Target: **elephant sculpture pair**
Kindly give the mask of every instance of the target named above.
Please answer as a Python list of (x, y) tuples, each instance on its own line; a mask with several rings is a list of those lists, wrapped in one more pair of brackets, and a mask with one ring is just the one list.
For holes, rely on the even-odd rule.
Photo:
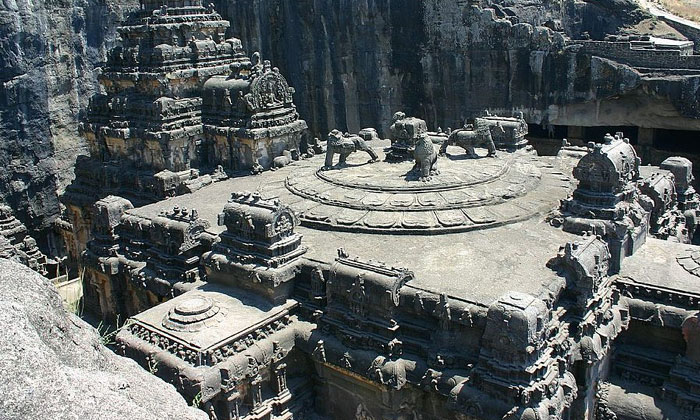
[[(326, 159), (322, 170), (328, 170), (334, 167), (333, 162), (335, 154), (339, 155), (339, 161), (336, 166), (341, 167), (345, 165), (349, 155), (357, 151), (365, 151), (370, 157), (369, 163), (373, 163), (379, 160), (378, 156), (366, 142), (360, 137), (355, 135), (343, 134), (339, 131), (334, 129), (328, 135)], [(437, 153), (429, 137), (425, 134), (417, 140), (414, 150), (414, 154), (415, 164), (413, 170), (418, 172), (419, 179), (425, 181), (431, 178), (429, 177), (437, 173)]]
[[(357, 151), (365, 151), (370, 157), (369, 163), (378, 162), (379, 157), (365, 141), (360, 136), (341, 133), (339, 130), (333, 129), (328, 136), (326, 158), (322, 170), (328, 170), (334, 167), (333, 162), (336, 153), (340, 156), (337, 166), (344, 166), (349, 155)], [(461, 129), (453, 131), (443, 143), (440, 149), (440, 154), (444, 155), (448, 145), (456, 145), (465, 149), (470, 157), (478, 157), (474, 149), (478, 146), (485, 147), (488, 151), (488, 156), (495, 156), (496, 150), (490, 131), (488, 122), (478, 117), (475, 121), (476, 130)], [(419, 180), (426, 181), (438, 173), (437, 166), (438, 155), (428, 134), (417, 137), (413, 152), (415, 163), (413, 171), (417, 172)]]

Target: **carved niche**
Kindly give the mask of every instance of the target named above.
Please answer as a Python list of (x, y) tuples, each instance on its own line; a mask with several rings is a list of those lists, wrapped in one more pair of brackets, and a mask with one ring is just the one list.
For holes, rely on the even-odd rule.
[(268, 109), (272, 109), (284, 106), (290, 106), (292, 103), (292, 96), (295, 90), (289, 86), (286, 80), (280, 73), (278, 68), (270, 68), (270, 62), (266, 59), (260, 72), (253, 75), (254, 79), (251, 83), (250, 92), (244, 96), (246, 104), (249, 110), (254, 113)]

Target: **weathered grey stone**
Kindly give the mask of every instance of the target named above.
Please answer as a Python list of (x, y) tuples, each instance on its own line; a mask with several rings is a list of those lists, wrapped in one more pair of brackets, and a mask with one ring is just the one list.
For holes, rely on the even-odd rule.
[[(394, 109), (404, 109), (410, 114), (425, 115), (429, 126), (457, 127), (487, 107), (495, 111), (523, 110), (527, 122), (564, 125), (633, 125), (685, 129), (696, 127), (698, 78), (694, 75), (669, 73), (664, 68), (683, 68), (672, 64), (695, 60), (664, 56), (652, 78), (624, 60), (640, 56), (642, 64), (656, 60), (655, 53), (629, 51), (629, 43), (608, 48), (574, 42), (565, 48), (564, 36), (581, 41), (586, 33), (595, 41), (648, 17), (633, 1), (621, 0), (590, 3), (515, 2), (508, 0), (489, 3), (493, 9), (483, 13), (471, 10), (465, 1), (418, 1), (386, 0), (356, 3), (277, 0), (215, 1), (216, 9), (232, 24), (227, 36), (240, 37), (248, 51), (262, 51), (262, 57), (271, 58), (297, 89), (296, 103), (317, 137), (333, 128), (355, 132), (366, 126), (378, 127), (384, 137)], [(76, 135), (89, 98), (98, 90), (96, 65), (106, 60), (108, 49), (115, 44), (115, 23), (139, 6), (134, 0), (111, 0), (101, 3), (90, 0), (66, 0), (43, 4), (9, 2), (1, 12), (8, 25), (0, 32), (3, 92), (8, 100), (2, 104), (3, 152), (0, 162), (13, 169), (0, 178), (0, 195), (14, 207), (30, 230), (47, 229), (60, 212), (55, 191), (71, 182), (75, 157), (86, 152), (86, 144)], [(196, 49), (205, 55), (212, 45), (200, 40)], [(251, 161), (259, 151), (243, 150)], [(260, 153), (264, 164), (275, 157)], [(161, 52), (172, 55), (172, 48)]]
[(59, 215), (58, 191), (65, 187), (73, 177), (73, 168), (76, 156), (87, 152), (86, 145), (77, 135), (78, 122), (87, 106), (87, 101), (97, 89), (97, 64), (105, 60), (107, 51), (115, 42), (115, 26), (122, 20), (125, 11), (138, 7), (138, 2), (134, 0), (107, 1), (81, 0), (62, 0), (54, 2), (7, 1), (0, 8), (0, 116), (0, 162), (5, 169), (0, 176), (0, 198), (13, 207), (21, 221), (33, 232), (39, 231), (48, 232), (52, 221)]
[[(236, 26), (199, 0), (144, 0), (119, 29), (123, 42), (111, 51), (100, 80), (105, 90), (94, 97), (81, 127), (91, 153), (76, 165), (77, 178), (63, 197), (69, 211), (60, 223), (66, 246), (84, 276), (86, 306), (105, 317), (130, 316), (130, 324), (117, 335), (118, 350), (174, 385), (187, 400), (198, 399), (211, 419), (359, 418), (558, 419), (623, 417), (642, 407), (669, 405), (691, 416), (699, 412), (697, 351), (697, 306), (700, 301), (700, 249), (686, 244), (698, 217), (689, 161), (669, 159), (664, 167), (642, 167), (632, 143), (619, 134), (587, 149), (565, 147), (558, 157), (539, 157), (527, 143), (528, 124), (540, 124), (552, 138), (556, 125), (630, 124), (644, 127), (699, 128), (697, 102), (699, 61), (690, 42), (617, 34), (617, 26), (645, 18), (632, 2), (541, 4), (516, 2), (420, 1), (333, 2), (273, 0), (229, 2), (222, 6)], [(323, 163), (323, 145), (306, 134), (284, 74), (304, 90), (296, 97), (317, 134), (333, 127)], [(437, 164), (436, 143), (450, 147), (450, 139), (476, 157), (488, 152), (492, 159), (467, 159), (454, 148)], [(242, 43), (259, 42), (282, 67), (281, 71), (256, 52), (247, 58)], [(428, 132), (428, 126), (461, 127), (475, 117), (474, 126)], [(648, 148), (655, 141), (652, 130), (639, 137)], [(16, 252), (0, 240), (3, 256)], [(256, 177), (231, 172), (239, 169), (260, 173)], [(414, 118), (389, 112), (405, 108)], [(614, 388), (640, 393), (632, 399)], [(391, 143), (376, 138), (389, 132)]]
[(4, 419), (50, 418), (73, 419), (189, 419), (207, 419), (206, 414), (187, 405), (173, 387), (157, 379), (130, 360), (118, 356), (104, 346), (98, 333), (89, 325), (64, 309), (59, 295), (47, 279), (17, 263), (0, 259), (0, 322), (3, 326), (0, 336), (0, 372), (7, 379), (0, 384), (0, 393), (4, 396), (0, 406), (0, 417)]

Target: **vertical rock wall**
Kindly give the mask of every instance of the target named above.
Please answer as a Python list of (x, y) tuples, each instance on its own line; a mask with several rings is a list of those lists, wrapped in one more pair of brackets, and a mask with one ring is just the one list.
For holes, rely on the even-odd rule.
[[(493, 3), (494, 11), (480, 11), (467, 5), (467, 1), (449, 0), (216, 0), (216, 8), (232, 22), (231, 35), (241, 38), (249, 51), (259, 50), (277, 65), (297, 90), (296, 101), (302, 116), (316, 135), (324, 135), (331, 128), (353, 131), (371, 125), (385, 132), (394, 111), (401, 110), (427, 120), (431, 128), (456, 126), (485, 109), (508, 113), (514, 109), (523, 111), (528, 121), (567, 124), (564, 105), (587, 103), (590, 107), (597, 101), (630, 91), (642, 84), (635, 72), (619, 66), (607, 66), (604, 73), (598, 72), (590, 57), (567, 49), (561, 34), (533, 24), (549, 24), (575, 37), (585, 32), (599, 37), (643, 16), (629, 1), (612, 0), (591, 6), (568, 1), (557, 3), (547, 1), (519, 2), (507, 0)], [(602, 120), (588, 121), (588, 125), (613, 124)]]
[(138, 0), (49, 0), (43, 1), (5, 0), (0, 6), (0, 168), (0, 201), (4, 201), (14, 209), (17, 216), (32, 230), (45, 230), (59, 211), (57, 191), (71, 181), (76, 155), (86, 152), (85, 143), (77, 136), (77, 123), (90, 98), (97, 88), (95, 67), (105, 59), (106, 52), (115, 41), (115, 28), (126, 10), (138, 6)]
[(312, 123), (312, 131), (318, 134), (327, 133), (329, 127), (355, 130), (365, 126), (386, 127), (393, 112), (400, 108), (412, 108), (417, 106), (415, 99), (420, 96), (407, 91), (421, 90), (421, 69), (408, 63), (418, 63), (425, 32), (422, 23), (423, 6), (421, 2), (406, 0), (267, 0), (261, 1), (239, 0), (214, 2), (218, 11), (232, 22), (231, 35), (241, 38), (247, 51), (260, 50), (264, 58), (270, 58), (296, 89), (295, 101), (303, 118)]
[[(475, 12), (461, 0), (214, 0), (215, 7), (232, 25), (228, 35), (239, 37), (250, 54), (257, 49), (275, 64), (296, 89), (295, 102), (314, 135), (324, 136), (332, 128), (354, 131), (364, 127), (375, 127), (385, 134), (393, 113), (399, 109), (426, 119), (432, 128), (462, 125), (464, 119), (489, 107), (493, 112), (523, 111), (529, 122), (580, 125), (635, 125), (641, 122), (659, 127), (675, 119), (678, 128), (700, 115), (699, 75), (644, 80), (634, 69), (564, 49), (561, 35), (529, 24), (545, 24), (558, 28), (576, 39), (586, 32), (595, 39), (644, 17), (632, 0), (607, 0), (593, 4), (571, 0), (493, 1), (494, 12)], [(115, 40), (115, 27), (128, 11), (138, 7), (138, 0), (49, 0), (40, 2), (4, 0), (0, 9), (0, 164), (7, 170), (0, 172), (0, 200), (8, 202), (31, 231), (45, 229), (59, 210), (56, 192), (70, 182), (75, 155), (86, 152), (84, 142), (77, 136), (77, 124), (90, 97), (97, 88), (96, 69)]]

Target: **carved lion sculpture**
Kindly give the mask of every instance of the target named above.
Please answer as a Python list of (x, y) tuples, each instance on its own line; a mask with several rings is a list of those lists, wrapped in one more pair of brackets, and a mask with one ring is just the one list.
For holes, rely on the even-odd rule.
[(413, 170), (418, 171), (420, 181), (426, 181), (430, 179), (431, 175), (434, 175), (438, 173), (437, 168), (437, 163), (438, 155), (429, 136), (423, 135), (417, 139), (414, 150), (414, 154), (415, 164)]
[(475, 118), (475, 130), (463, 129), (458, 129), (453, 131), (443, 143), (440, 149), (440, 154), (445, 156), (448, 145), (456, 145), (466, 150), (468, 156), (473, 157), (478, 157), (475, 151), (475, 147), (485, 147), (488, 151), (488, 156), (496, 156), (496, 149), (491, 134), (489, 124), (487, 121), (481, 118)]
[(325, 164), (323, 170), (333, 168), (333, 159), (336, 153), (340, 155), (338, 165), (344, 165), (348, 156), (357, 151), (364, 151), (370, 155), (369, 163), (377, 162), (378, 158), (377, 154), (366, 143), (361, 137), (354, 135), (343, 134), (339, 131), (334, 129), (329, 133), (328, 137)]

